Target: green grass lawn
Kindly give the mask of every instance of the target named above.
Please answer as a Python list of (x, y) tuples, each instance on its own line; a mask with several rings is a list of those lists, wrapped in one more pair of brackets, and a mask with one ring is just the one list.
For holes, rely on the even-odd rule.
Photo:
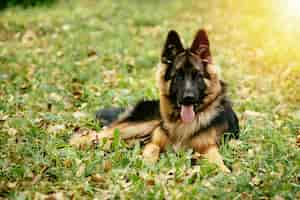
[[(255, 0), (248, 4), (243, 1), (233, 0), (191, 1), (161, 1), (157, 0), (139, 1), (135, 0), (119, 1), (74, 0), (56, 3), (50, 7), (38, 7), (26, 9), (12, 8), (0, 12), (0, 198), (17, 199), (69, 198), (130, 199), (300, 199), (300, 150), (295, 141), (300, 132), (300, 39), (299, 17), (286, 15), (287, 11), (275, 0)], [(198, 29), (204, 27), (208, 31), (212, 47), (214, 62), (221, 66), (223, 78), (229, 83), (229, 93), (239, 117), (241, 127), (240, 140), (222, 146), (221, 152), (227, 165), (234, 171), (230, 174), (223, 174), (205, 160), (197, 161), (197, 165), (191, 164), (192, 151), (175, 153), (171, 150), (161, 155), (160, 161), (155, 165), (146, 165), (141, 156), (141, 149), (139, 145), (129, 148), (121, 142), (115, 142), (111, 151), (98, 148), (79, 150), (70, 146), (67, 141), (77, 128), (85, 128), (100, 130), (100, 125), (94, 120), (95, 112), (100, 108), (111, 106), (128, 106), (143, 98), (151, 99), (159, 97), (155, 81), (155, 71), (166, 34), (171, 29), (176, 29), (185, 40), (185, 45), (190, 44), (193, 36)]]

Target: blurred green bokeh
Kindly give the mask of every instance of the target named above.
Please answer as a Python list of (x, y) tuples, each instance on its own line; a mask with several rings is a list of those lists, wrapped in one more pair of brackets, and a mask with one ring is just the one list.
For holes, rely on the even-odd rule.
[(13, 6), (21, 6), (25, 8), (28, 7), (39, 5), (49, 5), (55, 2), (57, 0), (1, 0), (0, 3), (0, 9), (2, 9)]

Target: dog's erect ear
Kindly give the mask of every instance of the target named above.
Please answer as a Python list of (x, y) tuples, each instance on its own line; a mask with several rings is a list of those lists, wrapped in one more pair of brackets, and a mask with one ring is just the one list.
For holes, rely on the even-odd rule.
[(204, 29), (200, 29), (197, 33), (195, 37), (190, 50), (194, 53), (198, 55), (202, 60), (203, 63), (208, 63), (208, 64), (212, 63), (211, 53), (210, 53), (208, 36), (207, 35), (206, 31)]
[(180, 40), (180, 38), (177, 32), (173, 30), (169, 31), (165, 44), (162, 53), (161, 58), (161, 62), (165, 64), (172, 64), (177, 54), (185, 50), (184, 49), (183, 46)]

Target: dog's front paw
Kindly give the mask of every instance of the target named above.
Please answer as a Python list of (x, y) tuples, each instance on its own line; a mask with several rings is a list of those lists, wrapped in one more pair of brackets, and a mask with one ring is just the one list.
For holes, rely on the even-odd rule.
[(143, 156), (144, 160), (148, 163), (156, 163), (158, 161), (160, 152), (160, 147), (157, 145), (150, 143), (146, 145), (143, 152)]

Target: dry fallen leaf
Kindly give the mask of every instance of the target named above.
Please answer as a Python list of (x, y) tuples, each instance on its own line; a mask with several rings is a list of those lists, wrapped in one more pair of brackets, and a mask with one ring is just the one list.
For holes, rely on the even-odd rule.
[(57, 57), (63, 57), (64, 55), (65, 54), (61, 51), (58, 51), (56, 54)]
[(49, 97), (50, 97), (51, 100), (56, 101), (57, 101), (57, 102), (62, 100), (62, 97), (56, 93), (50, 93)]
[(27, 44), (31, 43), (32, 41), (36, 40), (37, 36), (35, 32), (31, 30), (27, 30), (24, 34), (22, 38), (22, 43)]
[(254, 155), (254, 150), (252, 149), (248, 149), (248, 155), (249, 157), (253, 157)]
[(147, 179), (149, 180), (146, 180), (146, 185), (150, 186), (155, 185), (155, 180), (151, 179)]
[(104, 79), (103, 77), (103, 79), (105, 84), (108, 84), (110, 86), (117, 86), (118, 84), (119, 79), (118, 79), (116, 70), (107, 70), (103, 72)]
[(90, 57), (97, 56), (97, 52), (95, 50), (91, 49), (88, 51), (88, 55), (87, 53), (88, 57)]
[(48, 127), (48, 131), (51, 133), (56, 133), (61, 131), (65, 129), (65, 125), (63, 124), (55, 124), (57, 125), (52, 125)]
[(0, 122), (3, 121), (3, 122), (7, 120), (9, 117), (10, 116), (6, 115), (2, 112), (0, 112)]
[(262, 182), (262, 180), (256, 176), (251, 179), (251, 183), (249, 184), (256, 186), (260, 185)]
[(8, 134), (11, 136), (15, 136), (17, 134), (17, 130), (14, 128), (9, 128), (8, 130)]
[(242, 192), (241, 195), (241, 199), (244, 200), (252, 199), (250, 195), (248, 193), (244, 192)]
[(296, 144), (299, 148), (300, 146), (300, 136), (299, 134), (296, 138)]
[(247, 110), (243, 113), (243, 117), (246, 119), (255, 118), (264, 118), (265, 116), (265, 114), (264, 113), (248, 110)]
[(72, 160), (68, 159), (65, 159), (67, 160), (63, 160), (65, 161), (63, 162), (65, 167), (68, 168), (70, 168), (72, 165)]
[(73, 113), (73, 117), (77, 119), (79, 119), (87, 117), (87, 114), (83, 112), (77, 111)]
[(82, 86), (81, 84), (76, 82), (78, 80), (73, 80), (74, 84), (73, 82), (72, 89), (72, 93), (75, 99), (80, 99), (83, 94)]
[(232, 171), (237, 175), (238, 175), (242, 172), (241, 169), (241, 163), (240, 162), (236, 162), (232, 164)]
[(277, 195), (272, 199), (275, 200), (285, 200), (282, 196), (278, 195)]
[(65, 24), (62, 26), (62, 30), (67, 31), (69, 31), (71, 29), (71, 25), (69, 24)]
[(45, 198), (43, 199), (46, 200), (62, 200), (66, 199), (66, 198), (62, 192), (57, 192), (49, 195)]
[(13, 189), (17, 186), (17, 182), (9, 182), (8, 181), (7, 186), (9, 189)]
[(204, 186), (210, 189), (214, 189), (214, 186), (208, 181), (210, 180), (204, 180), (202, 183)]
[(81, 164), (79, 167), (78, 171), (76, 173), (77, 178), (78, 177), (82, 176), (85, 171), (86, 166), (84, 165), (86, 164)]
[(296, 119), (300, 119), (300, 110), (298, 110), (293, 113), (293, 117)]
[(105, 172), (107, 172), (111, 170), (112, 168), (112, 161), (110, 160), (105, 160), (103, 164), (103, 168)]
[(99, 174), (94, 174), (91, 176), (91, 180), (97, 183), (104, 183), (105, 182), (105, 178)]

